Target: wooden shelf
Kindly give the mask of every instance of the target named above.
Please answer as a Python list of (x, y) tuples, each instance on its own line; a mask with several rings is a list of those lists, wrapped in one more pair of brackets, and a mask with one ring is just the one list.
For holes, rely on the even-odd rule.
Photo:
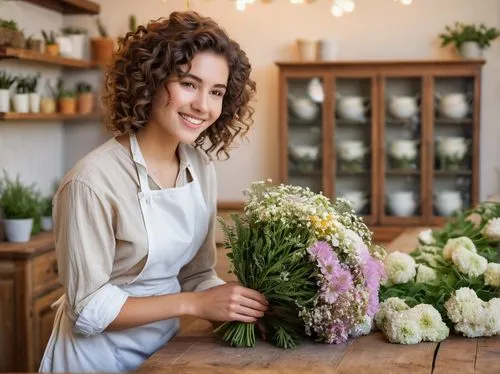
[(452, 119), (440, 117), (436, 117), (434, 121), (436, 124), (451, 125), (472, 125), (473, 123), (473, 119), (471, 118), (456, 119)]
[(75, 59), (49, 55), (30, 50), (6, 47), (0, 47), (0, 59), (18, 59), (22, 60), (31, 61), (77, 69), (93, 69), (100, 68), (100, 65), (88, 61)]
[(78, 113), (74, 114), (50, 113), (51, 114), (39, 113), (19, 113), (12, 112), (8, 113), (0, 113), (0, 121), (46, 121), (69, 120), (100, 120), (102, 116), (100, 113), (95, 113), (83, 115)]
[(74, 15), (79, 14), (96, 15), (100, 13), (100, 5), (92, 1), (86, 0), (21, 0), (38, 6), (58, 12), (62, 14)]
[(387, 169), (386, 171), (386, 175), (399, 176), (415, 175), (419, 175), (420, 174), (420, 170), (416, 169)]
[(434, 172), (435, 176), (468, 176), (472, 175), (472, 170), (462, 169), (460, 170), (435, 170)]

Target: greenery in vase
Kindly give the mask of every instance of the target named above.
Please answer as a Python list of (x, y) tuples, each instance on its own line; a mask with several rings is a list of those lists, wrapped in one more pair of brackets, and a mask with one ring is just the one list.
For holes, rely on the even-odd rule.
[(19, 94), (25, 94), (29, 93), (28, 88), (29, 88), (28, 84), (29, 86), (28, 78), (22, 77), (18, 77), (17, 82), (16, 89), (16, 93)]
[(78, 82), (76, 86), (76, 91), (78, 94), (85, 93), (91, 93), (92, 91), (92, 86), (88, 83), (81, 81), (82, 82)]
[(69, 26), (67, 27), (61, 28), (61, 33), (64, 35), (83, 35), (87, 34), (87, 30), (85, 28), (81, 28)]
[(35, 218), (40, 215), (39, 193), (35, 188), (35, 184), (28, 186), (21, 183), (18, 175), (15, 180), (11, 180), (6, 172), (4, 170), (4, 176), (0, 181), (0, 208), (2, 209), (5, 219), (24, 219)]
[(26, 89), (28, 93), (36, 93), (40, 77), (40, 74), (38, 74), (34, 76), (29, 76), (25, 78), (25, 83)]
[(47, 32), (45, 30), (41, 30), (42, 35), (45, 41), (46, 45), (53, 45), (57, 44), (56, 40), (56, 36), (54, 32), (53, 31)]
[(10, 89), (11, 85), (17, 81), (17, 77), (13, 75), (8, 74), (6, 71), (1, 71), (0, 74), (0, 89)]
[(365, 171), (365, 161), (364, 156), (360, 158), (351, 160), (340, 160), (340, 170), (350, 172), (356, 172)]
[(109, 37), (108, 36), (108, 32), (107, 29), (102, 22), (103, 21), (99, 18), (96, 18), (96, 26), (97, 26), (100, 37), (105, 38)]
[(7, 20), (0, 18), (0, 27), (9, 29), (15, 31), (20, 31), (18, 26), (16, 22), (13, 20)]
[(500, 34), (499, 30), (493, 27), (491, 29), (482, 23), (478, 26), (473, 24), (465, 24), (460, 22), (456, 22), (453, 27), (447, 26), (445, 28), (445, 32), (439, 35), (443, 47), (452, 43), (459, 49), (464, 42), (476, 42), (482, 50), (490, 46), (491, 42), (497, 38)]
[(407, 157), (396, 157), (392, 156), (391, 159), (391, 164), (393, 168), (398, 169), (415, 169), (416, 167), (416, 158), (412, 157), (411, 158)]

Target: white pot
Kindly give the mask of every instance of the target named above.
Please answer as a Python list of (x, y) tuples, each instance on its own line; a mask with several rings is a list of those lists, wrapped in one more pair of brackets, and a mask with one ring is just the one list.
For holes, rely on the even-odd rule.
[(339, 51), (339, 44), (338, 40), (334, 39), (323, 39), (318, 42), (318, 56), (320, 60), (325, 61), (330, 61), (338, 59), (340, 54)]
[(13, 98), (14, 110), (18, 113), (28, 113), (29, 111), (29, 95), (27, 94), (15, 94)]
[(41, 220), (41, 224), (43, 231), (51, 231), (53, 227), (53, 223), (52, 218), (51, 216), (43, 216)]
[(365, 114), (369, 107), (363, 103), (363, 97), (357, 96), (339, 96), (339, 99), (337, 103), (337, 108), (339, 117), (347, 120), (364, 121), (365, 119)]
[(365, 192), (360, 190), (352, 190), (341, 194), (341, 198), (342, 197), (351, 202), (356, 213), (358, 213), (362, 211), (362, 210), (365, 206), (368, 200), (367, 200)]
[(337, 146), (340, 159), (346, 161), (350, 161), (359, 159), (367, 153), (367, 149), (362, 141), (356, 140), (347, 140), (345, 141), (340, 141)]
[(437, 144), (437, 148), (440, 153), (444, 156), (459, 158), (460, 159), (464, 157), (467, 151), (468, 145), (468, 139), (461, 137), (446, 137), (438, 139)]
[(462, 200), (461, 195), (459, 191), (451, 190), (443, 190), (436, 194), (435, 201), (435, 206), (437, 211), (439, 215), (444, 216), (449, 216), (453, 214), (457, 210), (462, 209)]
[(292, 97), (290, 100), (290, 106), (293, 112), (298, 118), (306, 120), (311, 120), (315, 118), (319, 110), (317, 105), (311, 100), (307, 98), (299, 98)]
[(417, 207), (417, 202), (414, 193), (410, 191), (397, 191), (387, 196), (389, 208), (393, 215), (403, 217), (413, 216)]
[(401, 119), (406, 119), (410, 118), (416, 114), (418, 110), (417, 98), (409, 96), (393, 96), (389, 101), (389, 109), (391, 114), (395, 117)]
[(447, 94), (441, 97), (438, 96), (439, 100), (438, 107), (440, 114), (445, 117), (453, 119), (460, 119), (465, 117), (469, 111), (469, 106), (468, 99), (466, 95), (462, 93), (450, 93), (452, 94)]
[(0, 89), (0, 113), (6, 113), (10, 111), (10, 91), (7, 89)]
[(56, 42), (59, 46), (59, 55), (63, 57), (72, 58), (73, 56), (72, 44), (71, 40), (69, 36), (59, 36), (61, 37), (56, 37)]
[(72, 57), (76, 59), (84, 59), (85, 55), (86, 46), (87, 40), (87, 36), (83, 34), (78, 34), (80, 35), (69, 35), (69, 38), (71, 42), (72, 48)]
[(40, 111), (40, 94), (36, 93), (30, 93), (29, 96), (29, 108), (31, 113), (39, 113)]
[(28, 242), (30, 240), (33, 223), (33, 217), (28, 219), (4, 219), (5, 234), (8, 241), (18, 243)]
[(313, 161), (317, 160), (319, 153), (319, 147), (317, 146), (301, 145), (292, 145), (294, 146), (290, 146), (289, 151), (293, 159), (305, 161)]
[(405, 158), (412, 159), (417, 156), (417, 141), (413, 140), (396, 140), (391, 143), (389, 153), (392, 156), (397, 159), (401, 159)]
[(474, 59), (478, 59), (483, 57), (483, 51), (476, 42), (465, 42), (460, 46), (459, 51), (460, 55), (465, 58)]

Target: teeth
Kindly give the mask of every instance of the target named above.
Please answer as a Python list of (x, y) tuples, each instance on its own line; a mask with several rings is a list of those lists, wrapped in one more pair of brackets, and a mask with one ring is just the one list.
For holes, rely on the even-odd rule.
[(195, 125), (198, 125), (202, 123), (204, 121), (199, 119), (198, 119), (188, 116), (184, 114), (180, 114), (184, 119), (191, 123)]

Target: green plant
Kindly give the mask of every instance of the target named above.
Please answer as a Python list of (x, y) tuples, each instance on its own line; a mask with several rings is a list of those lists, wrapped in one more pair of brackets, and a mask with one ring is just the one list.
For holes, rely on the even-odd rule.
[(69, 90), (64, 87), (64, 83), (62, 79), (60, 77), (57, 81), (56, 87), (55, 89), (51, 86), (49, 84), (49, 88), (51, 92), (51, 95), (56, 99), (71, 98), (75, 98), (76, 96), (76, 91), (74, 90)]
[(88, 83), (81, 81), (82, 82), (78, 82), (76, 86), (76, 92), (80, 94), (83, 93), (88, 93), (92, 92), (92, 86)]
[(14, 82), (18, 79), (17, 77), (9, 74), (5, 71), (1, 71), (0, 74), (0, 89), (10, 89), (10, 88)]
[(129, 18), (129, 31), (135, 33), (137, 29), (137, 25), (136, 16), (134, 15), (130, 15)]
[(38, 87), (38, 83), (40, 78), (40, 74), (38, 74), (34, 76), (29, 76), (25, 78), (25, 85), (28, 93), (36, 93), (37, 87)]
[(4, 177), (0, 181), (0, 207), (2, 208), (5, 219), (23, 219), (34, 218), (40, 215), (39, 194), (35, 188), (35, 184), (28, 186), (21, 183), (18, 175), (15, 180), (11, 180), (4, 169)]
[(19, 94), (25, 94), (29, 93), (28, 86), (29, 85), (28, 81), (29, 77), (18, 77), (17, 82), (16, 89), (16, 93)]
[(476, 42), (482, 50), (490, 46), (491, 42), (500, 36), (499, 30), (493, 27), (489, 29), (485, 24), (481, 23), (479, 26), (472, 24), (465, 24), (460, 22), (456, 22), (453, 27), (447, 26), (445, 28), (445, 33), (440, 34), (439, 36), (442, 41), (441, 47), (453, 43), (459, 49), (464, 42)]
[(9, 20), (1, 19), (0, 17), (0, 27), (10, 29), (16, 31), (20, 31), (18, 26), (16, 22), (13, 20)]
[(87, 30), (84, 28), (83, 28), (68, 26), (69, 27), (65, 27), (61, 28), (61, 33), (64, 35), (83, 35), (87, 34)]
[(41, 30), (41, 32), (46, 44), (48, 45), (52, 45), (57, 44), (56, 40), (56, 36), (54, 32), (53, 31), (47, 32), (45, 30)]
[(99, 34), (102, 38), (106, 38), (108, 37), (108, 33), (106, 28), (102, 22), (103, 21), (99, 18), (96, 18), (96, 25), (98, 29)]
[(43, 217), (51, 217), (52, 215), (52, 196), (50, 196), (42, 199), (41, 200), (41, 213)]

